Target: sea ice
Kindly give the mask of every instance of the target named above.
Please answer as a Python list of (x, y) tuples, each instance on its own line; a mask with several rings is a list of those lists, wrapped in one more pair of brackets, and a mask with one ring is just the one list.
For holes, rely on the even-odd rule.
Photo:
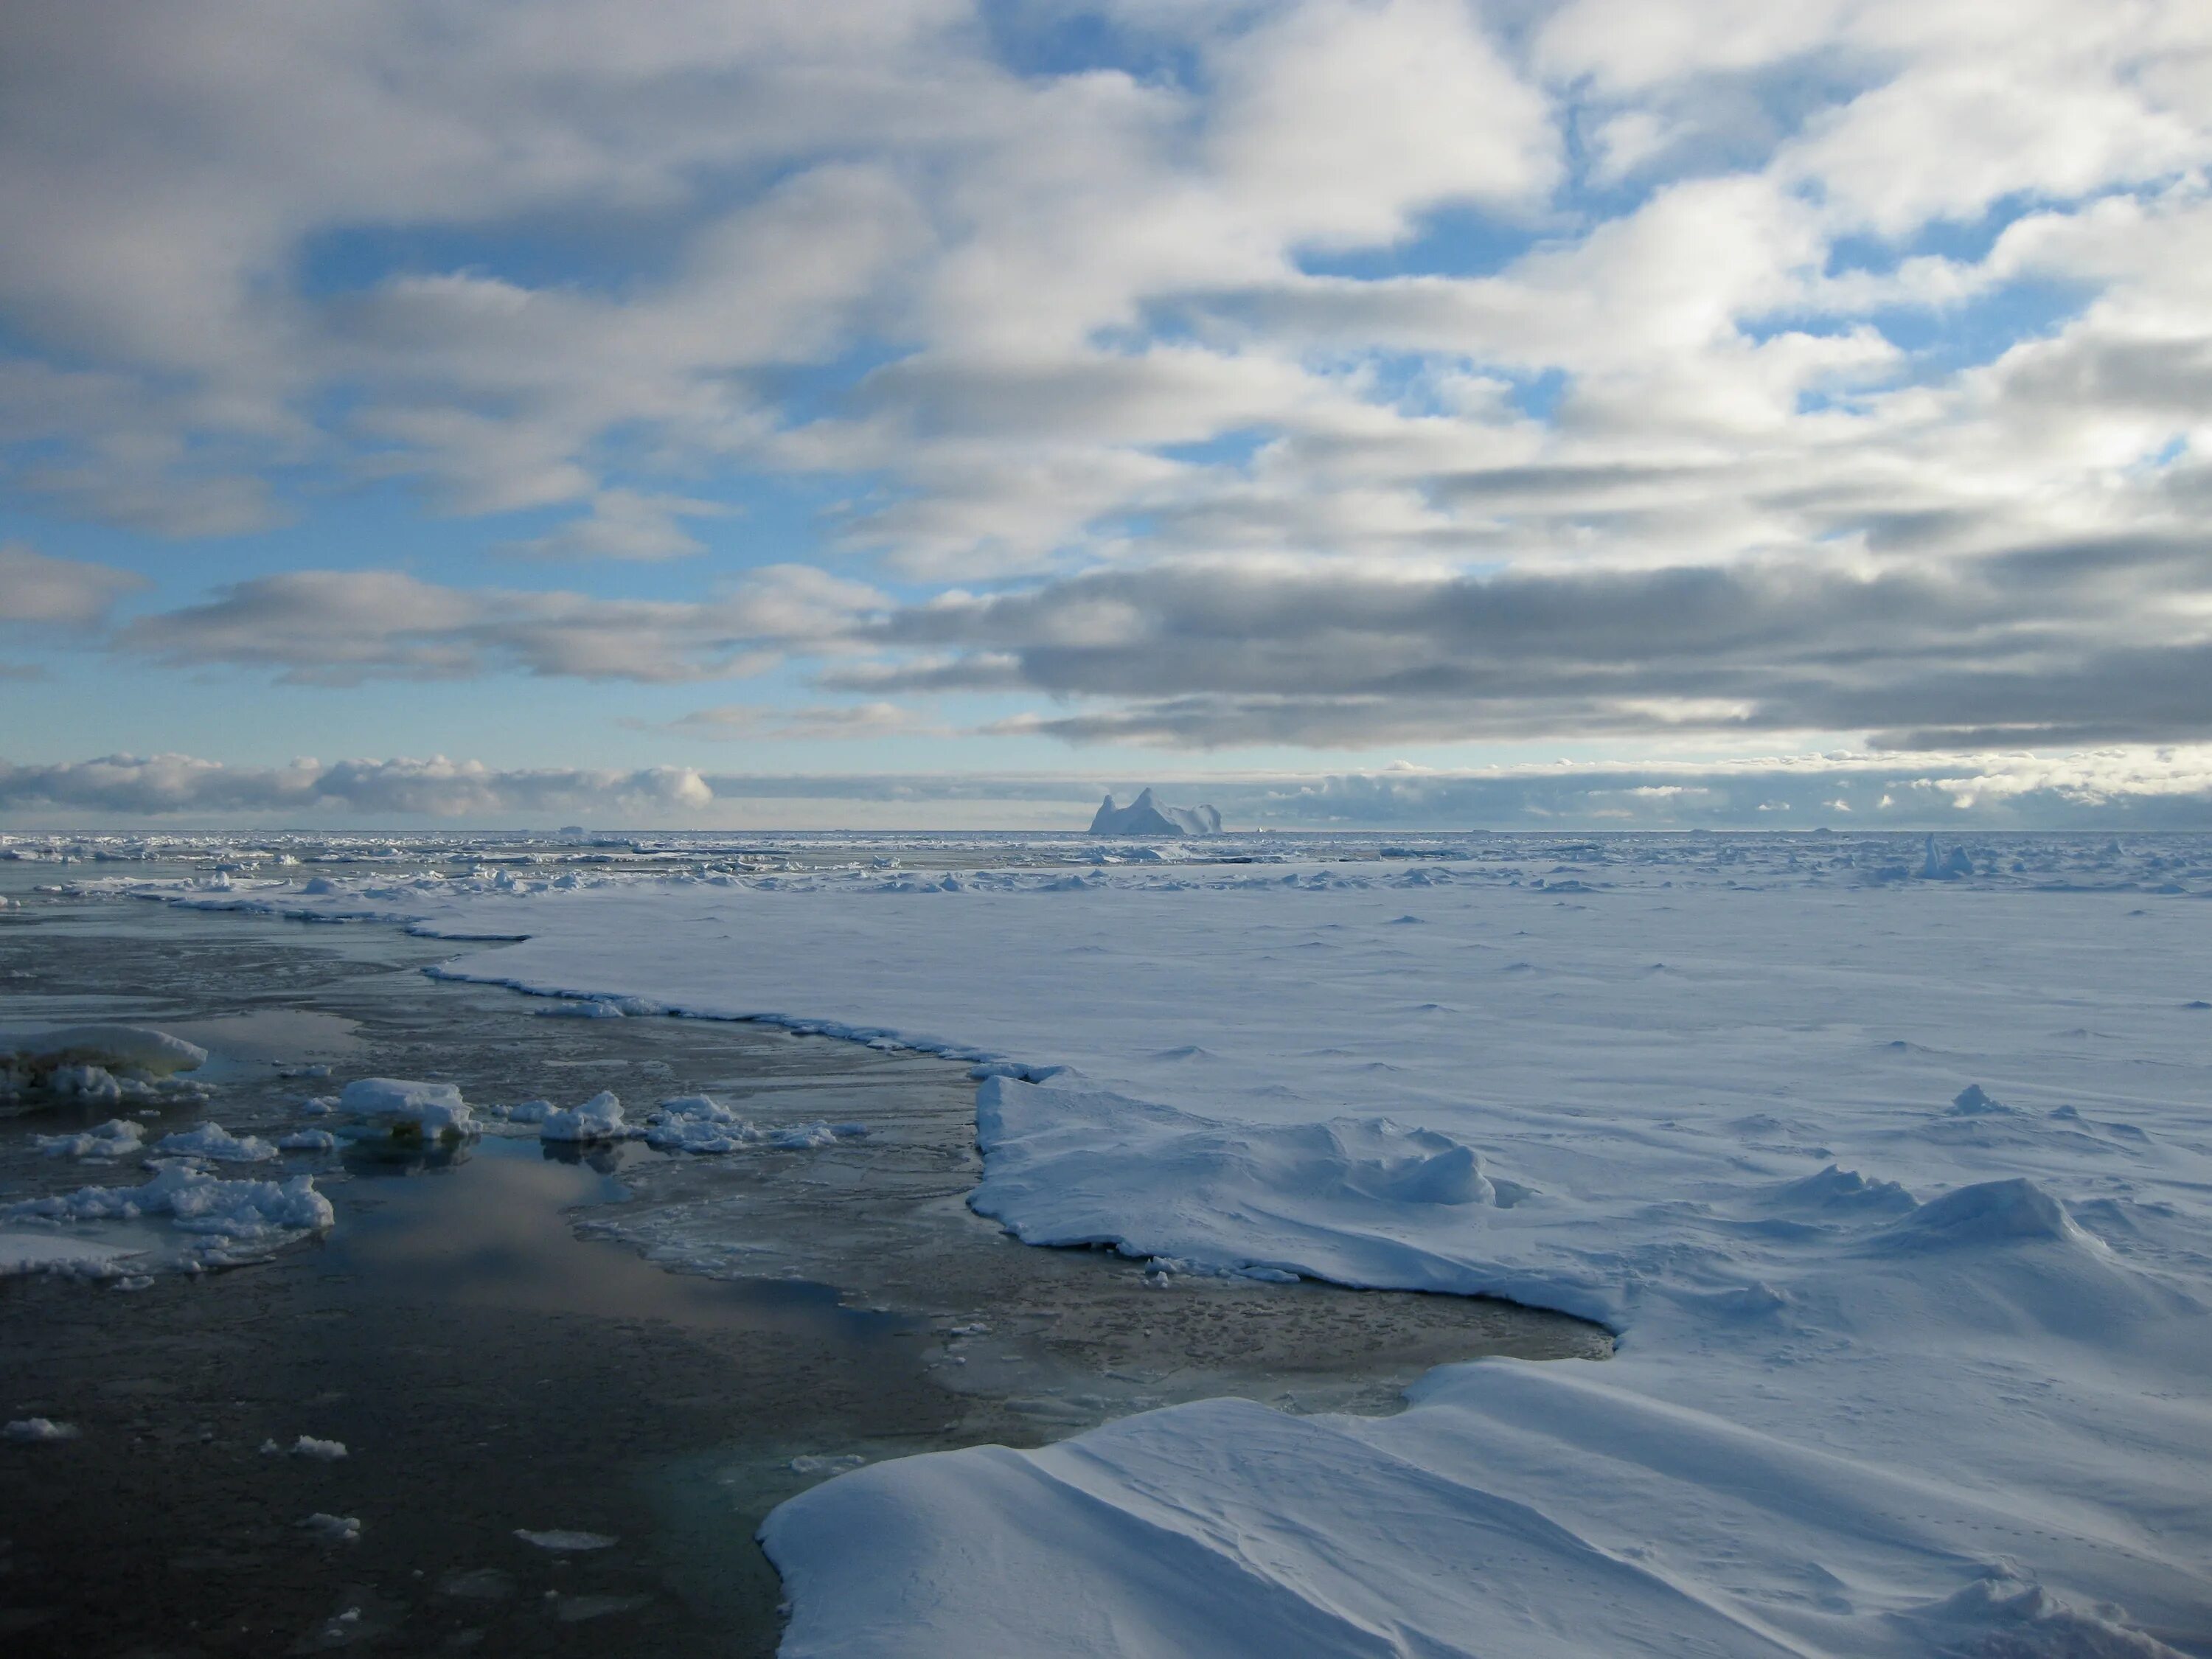
[(246, 1163), (265, 1161), (276, 1156), (276, 1149), (268, 1142), (254, 1136), (237, 1137), (216, 1122), (206, 1121), (195, 1126), (191, 1130), (168, 1134), (157, 1144), (155, 1151), (165, 1155), (198, 1158), (217, 1162)]
[(137, 1155), (143, 1150), (143, 1127), (134, 1121), (112, 1118), (89, 1131), (70, 1134), (34, 1136), (34, 1142), (46, 1157), (118, 1159)]
[(593, 1551), (611, 1547), (620, 1540), (616, 1537), (580, 1530), (558, 1528), (541, 1531), (516, 1528), (514, 1536), (540, 1549), (556, 1553), (571, 1553)]
[(459, 1139), (477, 1133), (477, 1126), (458, 1086), (450, 1084), (369, 1077), (348, 1083), (338, 1097), (341, 1110), (416, 1133), (425, 1139)]
[(603, 1091), (574, 1109), (547, 1111), (539, 1122), (540, 1139), (560, 1142), (586, 1142), (623, 1139), (629, 1133), (618, 1097), (611, 1091)]
[(1443, 860), (1255, 838), (1208, 842), (1255, 861), (974, 870), (949, 881), (866, 866), (603, 882), (574, 896), (364, 877), (303, 911), (381, 914), (473, 945), (443, 975), (904, 1047), (975, 1066), (985, 1170), (973, 1200), (1032, 1239), (1113, 1245), (1163, 1267), (1506, 1296), (1601, 1319), (1620, 1336), (1614, 1359), (1440, 1366), (1395, 1417), (1294, 1417), (1232, 1400), (1142, 1413), (1038, 1451), (981, 1447), (848, 1471), (776, 1510), (763, 1531), (794, 1602), (785, 1655), (1017, 1653), (1657, 1655), (2154, 1654), (2204, 1647), (2211, 1593), (2212, 1368), (2211, 1066), (2194, 1011), (2212, 866), (2198, 840), (2020, 838), (2004, 858), (1888, 836), (1459, 837)]
[(16, 1443), (52, 1443), (77, 1438), (81, 1432), (76, 1425), (55, 1421), (47, 1418), (35, 1416), (26, 1419), (9, 1421), (0, 1428), (0, 1439)]

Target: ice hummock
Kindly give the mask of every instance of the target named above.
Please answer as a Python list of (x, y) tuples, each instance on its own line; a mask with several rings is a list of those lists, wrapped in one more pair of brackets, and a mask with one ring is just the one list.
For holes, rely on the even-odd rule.
[(1089, 829), (1091, 835), (1127, 837), (1200, 837), (1220, 834), (1223, 826), (1219, 812), (1210, 805), (1185, 809), (1158, 804), (1152, 788), (1147, 787), (1127, 807), (1118, 807), (1111, 793), (1106, 795)]

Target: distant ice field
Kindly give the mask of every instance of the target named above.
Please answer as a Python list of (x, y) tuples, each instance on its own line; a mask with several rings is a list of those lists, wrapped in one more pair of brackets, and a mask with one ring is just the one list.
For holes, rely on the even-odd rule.
[(1808, 836), (1210, 840), (1186, 847), (1011, 841), (947, 872), (941, 842), (692, 847), (653, 875), (618, 861), (474, 863), (460, 845), (309, 870), (258, 864), (156, 885), (115, 871), (106, 888), (198, 905), (393, 921), (477, 944), (438, 971), (625, 1009), (757, 1019), (970, 1060), (986, 1170), (971, 1203), (1034, 1243), (1109, 1243), (1167, 1268), (1501, 1295), (1602, 1319), (1622, 1335), (1612, 1362), (1483, 1362), (1432, 1371), (1397, 1418), (1287, 1417), (1243, 1401), (1206, 1401), (1138, 1415), (1035, 1453), (984, 1448), (878, 1464), (828, 1482), (775, 1511), (763, 1535), (795, 1600), (787, 1654), (2212, 1653), (2212, 840)]

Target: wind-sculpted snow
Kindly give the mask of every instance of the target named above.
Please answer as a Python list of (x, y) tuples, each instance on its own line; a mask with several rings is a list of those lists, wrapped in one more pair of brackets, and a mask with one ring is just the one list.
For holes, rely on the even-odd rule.
[(1223, 1401), (1139, 1415), (1037, 1453), (987, 1449), (875, 1465), (825, 1483), (775, 1512), (765, 1536), (795, 1598), (787, 1653), (2154, 1655), (2212, 1649), (2212, 961), (2202, 950), (2212, 842), (1980, 838), (1780, 837), (1333, 843), (1334, 862), (1247, 840), (1224, 860), (985, 869), (728, 867), (667, 879), (357, 873), (312, 894), (289, 879), (166, 890), (166, 897), (310, 915), (377, 913), (454, 939), (527, 938), (462, 955), (442, 972), (644, 1012), (741, 1018), (963, 1058), (976, 1069), (985, 1171), (974, 1203), (1031, 1240), (1110, 1243), (1154, 1260), (1163, 1296), (1188, 1273), (1304, 1273), (1359, 1285), (1498, 1292), (1605, 1319), (1622, 1338), (1612, 1362), (1486, 1362), (1432, 1372), (1399, 1417), (1298, 1419)]

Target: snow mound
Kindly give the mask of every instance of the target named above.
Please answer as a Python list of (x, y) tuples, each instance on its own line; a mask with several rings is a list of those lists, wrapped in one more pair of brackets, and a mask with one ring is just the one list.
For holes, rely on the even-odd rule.
[(617, 1095), (604, 1091), (576, 1108), (547, 1111), (539, 1125), (541, 1140), (578, 1143), (623, 1139), (629, 1133)]
[(1979, 1084), (1972, 1084), (1962, 1090), (1954, 1097), (1949, 1109), (1950, 1115), (1962, 1116), (2014, 1115), (2017, 1109), (1990, 1096)]
[(2072, 1221), (2063, 1205), (2031, 1179), (2018, 1177), (1967, 1185), (1920, 1206), (1884, 1231), (1883, 1243), (1898, 1249), (2000, 1245), (2039, 1241), (2075, 1243), (2097, 1248), (2097, 1242)]
[(1090, 825), (1091, 835), (1141, 837), (1206, 836), (1221, 833), (1220, 813), (1209, 805), (1190, 809), (1163, 806), (1156, 801), (1152, 788), (1146, 787), (1127, 807), (1118, 807), (1112, 793), (1106, 796)]
[(477, 1133), (472, 1115), (456, 1085), (370, 1077), (349, 1083), (339, 1097), (340, 1109), (363, 1117), (391, 1122), (398, 1128), (410, 1128), (426, 1139), (459, 1139)]
[(1905, 1213), (1917, 1208), (1917, 1201), (1901, 1184), (1892, 1181), (1869, 1181), (1858, 1172), (1831, 1164), (1818, 1173), (1785, 1184), (1773, 1193), (1771, 1207), (1786, 1212), (1870, 1215)]

